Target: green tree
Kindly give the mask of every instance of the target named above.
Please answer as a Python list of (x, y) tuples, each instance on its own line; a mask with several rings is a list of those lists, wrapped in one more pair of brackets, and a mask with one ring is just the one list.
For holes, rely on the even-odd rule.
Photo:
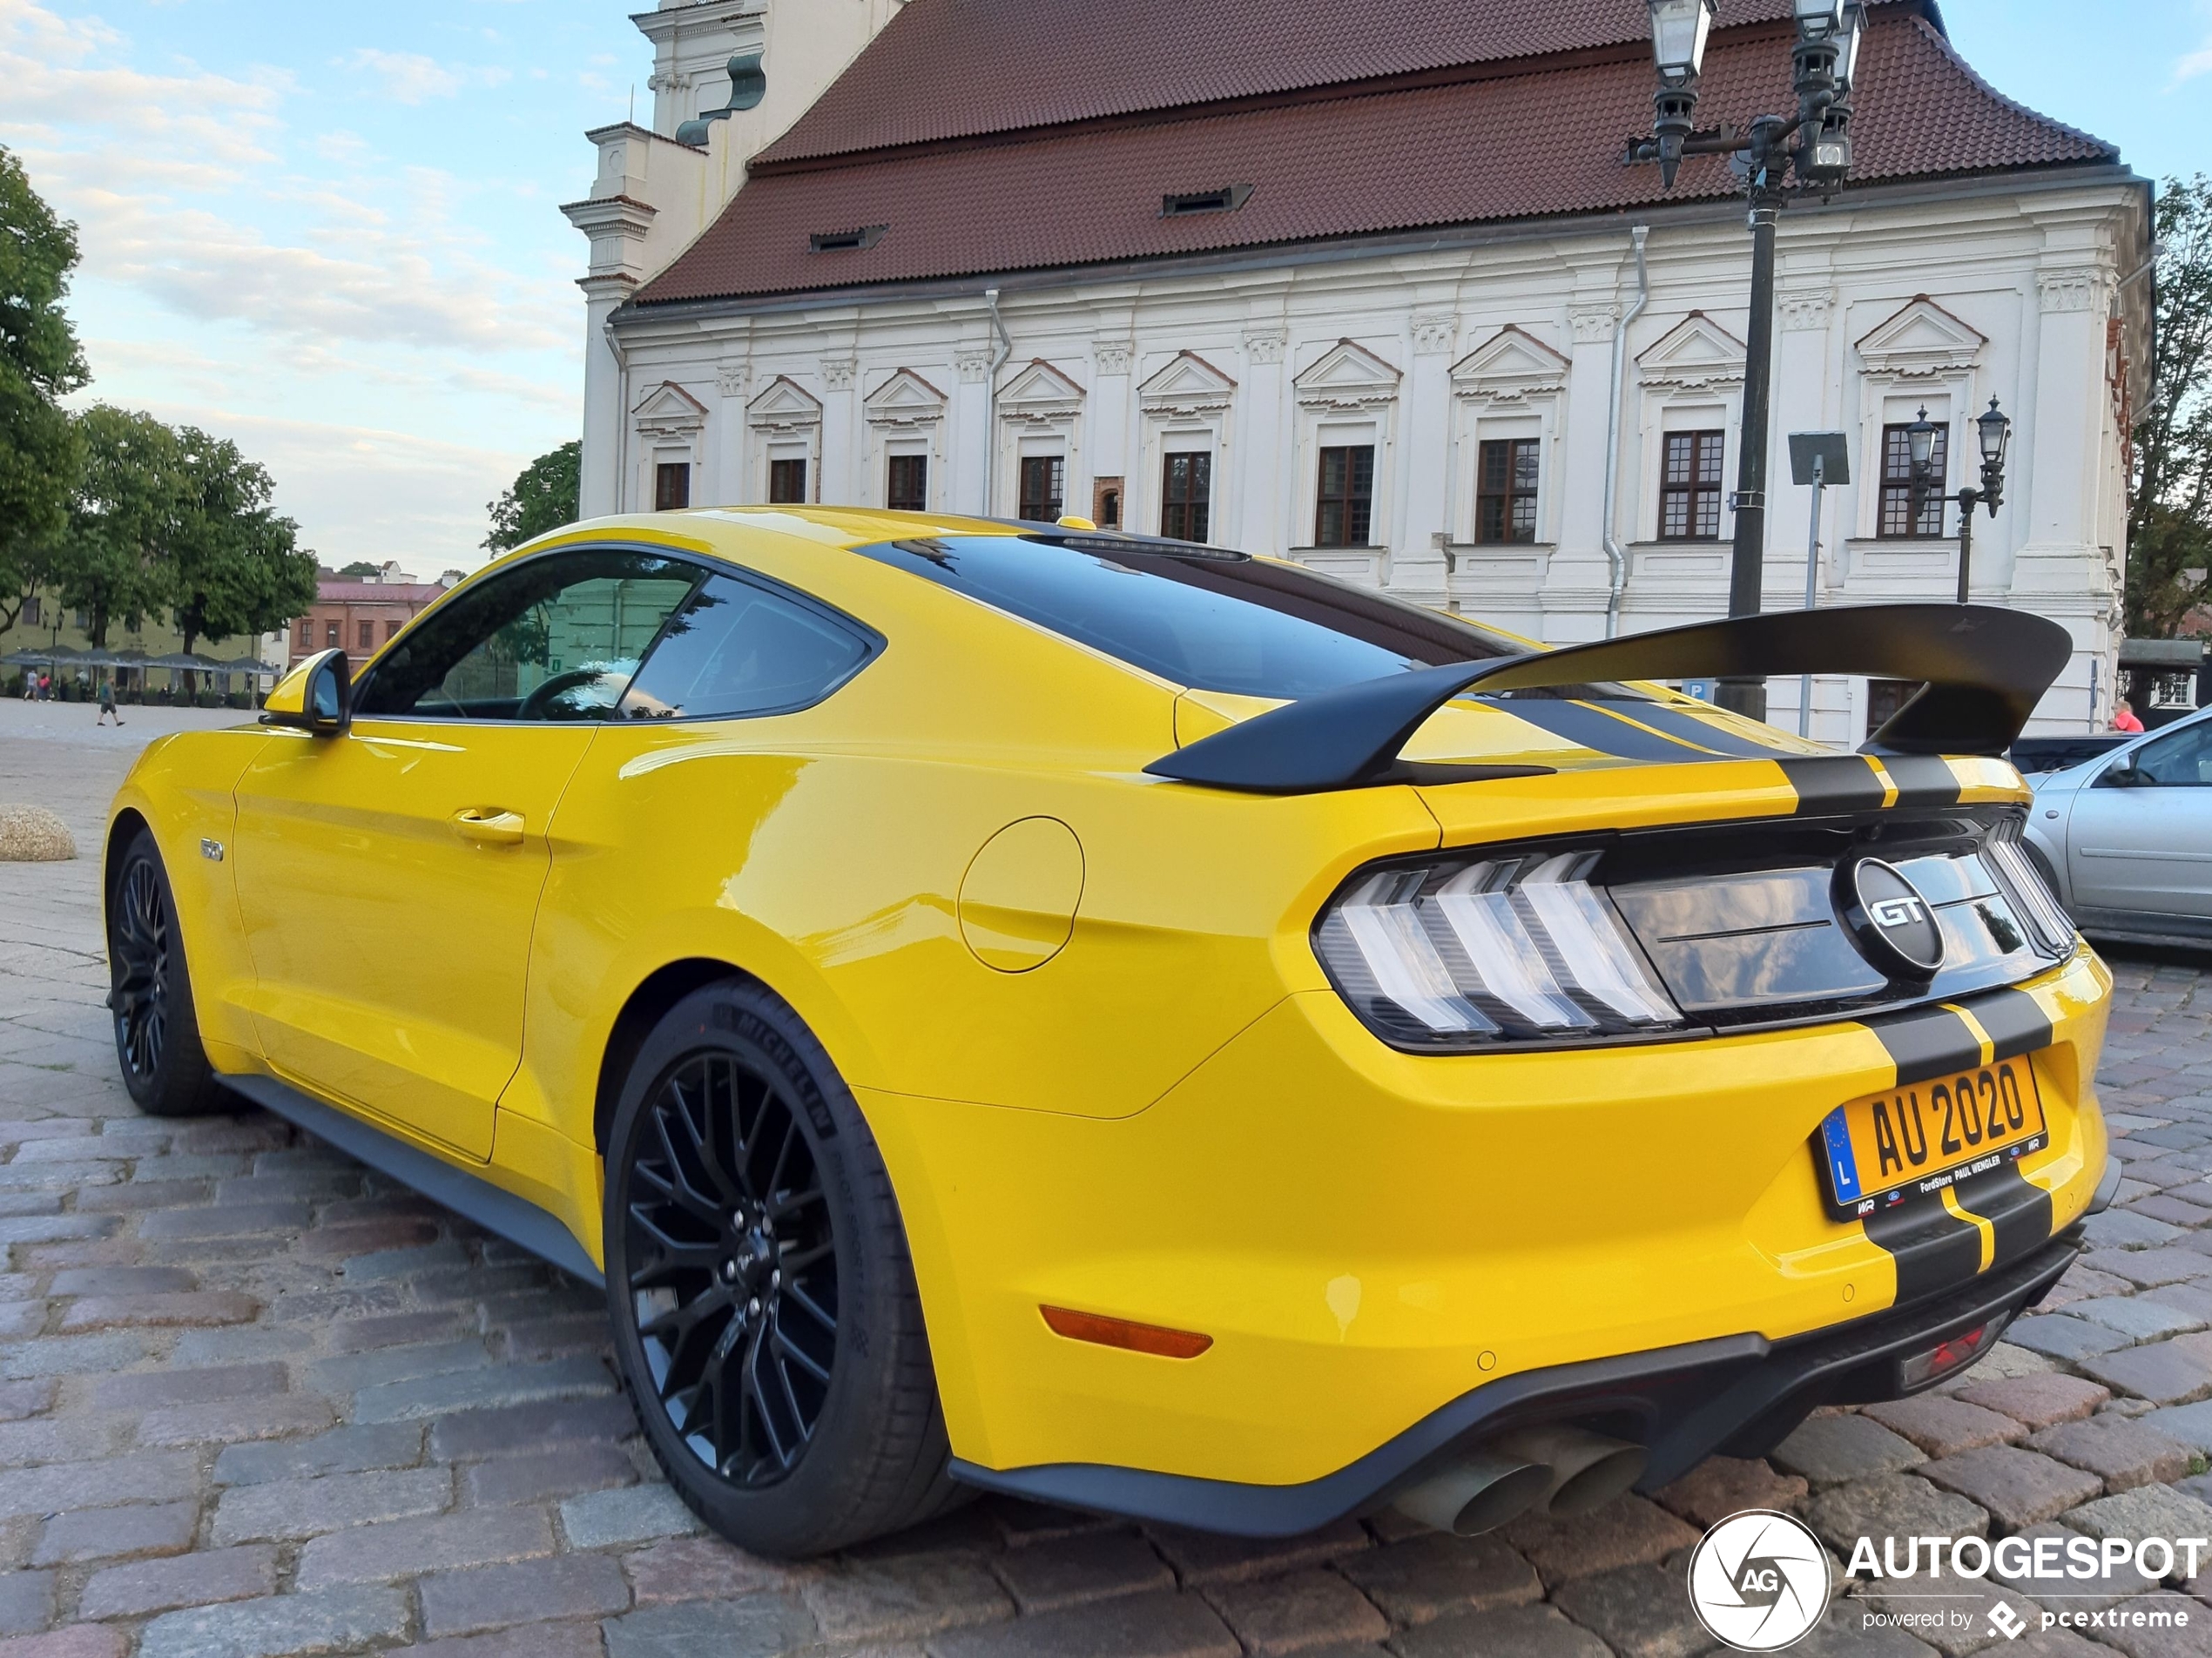
[(87, 612), (91, 643), (104, 648), (110, 624), (119, 620), (129, 629), (165, 608), (170, 589), (165, 563), (185, 525), (192, 489), (184, 447), (172, 428), (145, 414), (97, 404), (75, 421), (85, 457), (66, 529), (51, 543), (46, 577), (64, 604)]
[(362, 579), (376, 576), (380, 574), (382, 567), (379, 564), (367, 561), (355, 561), (346, 565), (335, 572), (340, 577)]
[(2190, 610), (2206, 600), (2202, 574), (2212, 556), (2212, 179), (2200, 173), (2193, 180), (2167, 179), (2156, 208), (2157, 256), (2154, 346), (2148, 403), (2134, 430), (2134, 468), (2128, 528), (2127, 629), (2133, 637), (2172, 637)]
[(175, 524), (157, 567), (165, 603), (188, 653), (203, 639), (215, 641), (268, 631), (307, 609), (316, 597), (318, 572), (314, 555), (297, 548), (297, 524), (271, 509), (273, 484), (265, 468), (246, 459), (233, 442), (186, 426), (177, 433), (179, 509)]
[(535, 460), (499, 498), (487, 505), (493, 527), (482, 545), (496, 552), (504, 552), (537, 536), (575, 522), (579, 516), (581, 443), (574, 441)]
[(46, 578), (51, 538), (63, 532), (82, 454), (71, 421), (57, 400), (84, 385), (89, 373), (62, 305), (78, 255), (74, 228), (57, 218), (33, 190), (19, 158), (0, 146), (0, 635), (16, 624), (26, 597)]

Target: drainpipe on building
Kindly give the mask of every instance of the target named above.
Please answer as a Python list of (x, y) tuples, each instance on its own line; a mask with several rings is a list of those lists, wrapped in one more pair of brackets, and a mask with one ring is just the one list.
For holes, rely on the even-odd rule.
[(1626, 556), (1616, 537), (1616, 516), (1628, 328), (1649, 305), (1649, 287), (1645, 251), (1649, 226), (1637, 224), (1630, 228), (1637, 278), (1637, 294), (1634, 303), (1616, 325), (1613, 352), (1603, 491), (1602, 544), (1608, 560), (1609, 570), (1605, 637), (1615, 637), (1627, 576)]
[(617, 420), (616, 434), (616, 495), (613, 510), (618, 514), (627, 511), (626, 496), (627, 493), (628, 374), (626, 354), (621, 346), (610, 317), (602, 327), (607, 346), (617, 366)]
[(997, 344), (988, 371), (986, 453), (986, 496), (982, 515), (988, 517), (995, 511), (996, 400), (1000, 373), (1013, 354), (1013, 344), (1002, 320), (999, 307), (1000, 290), (993, 286), (983, 293)]

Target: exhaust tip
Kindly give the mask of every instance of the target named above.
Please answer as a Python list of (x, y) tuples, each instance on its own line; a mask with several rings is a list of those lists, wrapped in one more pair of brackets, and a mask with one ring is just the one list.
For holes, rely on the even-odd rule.
[(1433, 1529), (1468, 1538), (1492, 1530), (1541, 1503), (1554, 1483), (1550, 1468), (1508, 1455), (1482, 1451), (1453, 1463), (1397, 1497), (1391, 1505), (1404, 1514)]
[(1541, 1502), (1547, 1514), (1570, 1518), (1595, 1511), (1630, 1490), (1649, 1465), (1646, 1448), (1571, 1426), (1534, 1428), (1505, 1437), (1493, 1449), (1527, 1461), (1548, 1465), (1552, 1479)]

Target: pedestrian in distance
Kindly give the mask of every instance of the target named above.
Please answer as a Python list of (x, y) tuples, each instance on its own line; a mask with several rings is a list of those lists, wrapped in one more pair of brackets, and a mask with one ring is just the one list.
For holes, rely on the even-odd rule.
[(104, 724), (111, 718), (119, 729), (125, 723), (120, 718), (115, 698), (113, 680), (104, 678), (100, 681), (99, 710), (95, 726)]
[(2124, 698), (2118, 702), (2113, 722), (2113, 730), (2118, 732), (2134, 734), (2142, 732), (2145, 729), (2140, 718), (2135, 715), (2128, 700)]

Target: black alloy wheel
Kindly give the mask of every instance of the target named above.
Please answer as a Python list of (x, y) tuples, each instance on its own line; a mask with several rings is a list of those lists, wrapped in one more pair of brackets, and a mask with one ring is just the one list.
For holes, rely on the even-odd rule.
[(663, 1079), (648, 1108), (649, 1127), (633, 1167), (626, 1217), (629, 1295), (658, 1400), (685, 1445), (705, 1466), (741, 1488), (755, 1489), (785, 1479), (806, 1451), (826, 1401), (837, 1355), (838, 1271), (834, 1225), (815, 1163), (786, 1088), (732, 1055), (693, 1055)]
[(649, 1446), (679, 1494), (711, 1527), (752, 1553), (792, 1559), (824, 1553), (914, 1524), (951, 1506), (967, 1493), (948, 1476), (950, 1452), (902, 1219), (870, 1127), (826, 1052), (789, 1005), (755, 981), (732, 978), (685, 994), (636, 1043), (606, 1133), (603, 1245), (616, 1360)]
[(170, 990), (171, 924), (167, 895), (152, 859), (136, 856), (128, 864), (115, 895), (111, 947), (112, 988), (111, 1000), (118, 1054), (127, 1076), (152, 1083), (165, 1048)]
[(119, 1067), (127, 1090), (138, 1108), (154, 1116), (181, 1117), (238, 1109), (240, 1102), (220, 1086), (206, 1060), (198, 1029), (191, 983), (174, 894), (152, 836), (141, 827), (111, 863), (107, 894), (107, 937), (111, 969), (110, 1001)]

